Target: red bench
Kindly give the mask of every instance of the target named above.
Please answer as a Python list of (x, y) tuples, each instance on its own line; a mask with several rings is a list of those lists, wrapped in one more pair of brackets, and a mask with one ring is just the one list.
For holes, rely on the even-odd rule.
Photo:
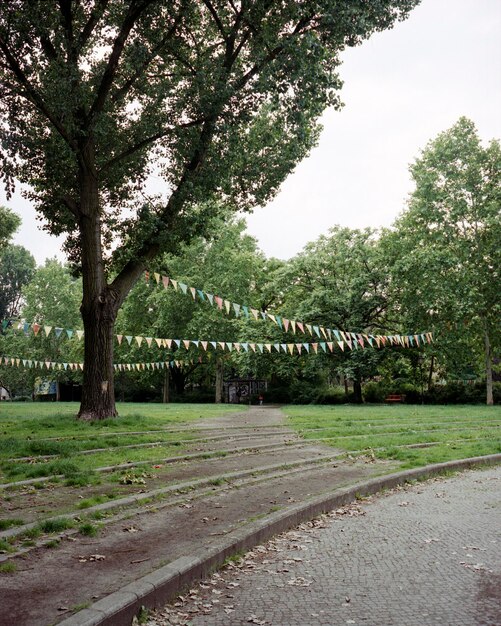
[(389, 403), (404, 402), (405, 400), (405, 395), (397, 394), (390, 394), (385, 398), (385, 402)]

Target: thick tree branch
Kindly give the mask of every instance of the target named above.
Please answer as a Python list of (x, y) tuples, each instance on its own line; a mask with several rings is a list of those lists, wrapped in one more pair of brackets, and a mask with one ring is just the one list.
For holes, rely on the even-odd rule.
[(211, 14), (214, 21), (225, 42), (229, 41), (228, 40), (228, 36), (225, 29), (223, 24), (220, 19), (218, 14), (210, 0), (203, 0), (204, 5), (205, 5)]
[(80, 218), (80, 212), (77, 204), (73, 199), (68, 196), (63, 196), (62, 201), (64, 204), (71, 212), (77, 219)]
[[(101, 173), (105, 173), (115, 165), (121, 161), (132, 155), (145, 147), (166, 136), (171, 133), (173, 128), (168, 129), (157, 133), (144, 139), (133, 145), (111, 159), (100, 168)], [(200, 118), (196, 120), (176, 126), (177, 129), (188, 128), (200, 125), (205, 122), (205, 118)]]
[(75, 49), (75, 45), (73, 27), (73, 18), (72, 13), (71, 0), (59, 0), (60, 11), (62, 18), (62, 25), (64, 30), (66, 42), (67, 42), (68, 57), (74, 62), (76, 61), (78, 55)]
[(155, 46), (147, 59), (141, 64), (127, 81), (122, 85), (112, 97), (113, 102), (119, 102), (130, 90), (138, 79), (145, 74), (148, 67), (161, 50), (165, 47), (166, 43), (173, 37), (182, 19), (182, 11), (176, 17), (171, 27), (159, 43)]
[(46, 103), (38, 92), (29, 81), (17, 61), (12, 54), (8, 46), (0, 35), (0, 49), (3, 53), (8, 65), (10, 71), (14, 76), (17, 82), (24, 87), (25, 92), (19, 94), (22, 95), (36, 107), (53, 126), (70, 147), (74, 150), (76, 147), (70, 136), (65, 128), (50, 110)]
[(92, 33), (95, 27), (101, 18), (110, 0), (98, 0), (95, 7), (90, 16), (87, 22), (82, 30), (78, 39), (78, 50), (80, 50), (84, 47)]
[(113, 85), (118, 67), (128, 36), (140, 17), (146, 9), (155, 0), (144, 0), (141, 2), (132, 2), (122, 24), (119, 32), (116, 38), (99, 86), (97, 90), (96, 96), (90, 110), (88, 117), (90, 121), (99, 113), (103, 110), (108, 95)]

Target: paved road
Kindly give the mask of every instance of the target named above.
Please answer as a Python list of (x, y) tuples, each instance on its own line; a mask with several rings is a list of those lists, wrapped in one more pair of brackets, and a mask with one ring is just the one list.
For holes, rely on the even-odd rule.
[(239, 563), (228, 568), (149, 620), (148, 625), (192, 624), (196, 626), (230, 626), (254, 624), (280, 626), (334, 626), (348, 624), (375, 626), (501, 626), (501, 466), (493, 469), (466, 472), (450, 479), (436, 479), (347, 507), (283, 535), (254, 550)]

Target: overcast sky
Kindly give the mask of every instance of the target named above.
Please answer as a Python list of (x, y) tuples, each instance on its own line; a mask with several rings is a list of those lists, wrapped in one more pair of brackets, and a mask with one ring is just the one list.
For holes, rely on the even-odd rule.
[[(412, 189), (408, 166), (431, 139), (454, 124), (463, 114), (474, 121), (482, 139), (501, 138), (501, 0), (423, 0), (405, 22), (397, 24), (393, 30), (377, 34), (357, 48), (344, 52), (340, 74), (345, 83), (341, 94), (345, 107), (340, 111), (327, 111), (322, 119), (324, 128), (318, 145), (287, 179), (278, 195), (271, 203), (248, 216), (248, 231), (257, 238), (260, 246), (267, 255), (286, 259), (300, 251), (304, 245), (337, 224), (354, 228), (389, 226), (405, 206), (406, 198)], [(14, 241), (28, 248), (40, 264), (49, 256), (61, 256), (60, 241), (38, 230), (33, 209), (19, 195), (7, 204), (2, 192), (0, 200), (21, 215), (23, 224)]]

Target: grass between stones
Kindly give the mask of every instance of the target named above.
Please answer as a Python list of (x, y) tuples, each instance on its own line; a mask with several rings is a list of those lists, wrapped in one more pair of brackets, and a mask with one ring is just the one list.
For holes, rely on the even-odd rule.
[[(1, 403), (0, 410), (0, 482), (9, 482), (61, 474), (76, 486), (97, 479), (91, 475), (99, 467), (117, 465), (130, 462), (154, 462), (160, 459), (179, 455), (184, 447), (179, 441), (192, 439), (195, 435), (189, 431), (175, 432), (165, 432), (198, 419), (214, 417), (237, 411), (234, 406), (196, 405), (118, 404), (119, 417), (95, 422), (82, 422), (75, 419), (78, 408), (77, 403)], [(131, 448), (127, 446), (154, 444), (150, 447)]]
[[(470, 457), (501, 453), (501, 407), (473, 406), (345, 406), (289, 406), (284, 409), (290, 424), (306, 439), (317, 440), (337, 448), (356, 453), (371, 452), (376, 458), (400, 460), (403, 469)], [(405, 446), (432, 443), (429, 447), (411, 448)]]

